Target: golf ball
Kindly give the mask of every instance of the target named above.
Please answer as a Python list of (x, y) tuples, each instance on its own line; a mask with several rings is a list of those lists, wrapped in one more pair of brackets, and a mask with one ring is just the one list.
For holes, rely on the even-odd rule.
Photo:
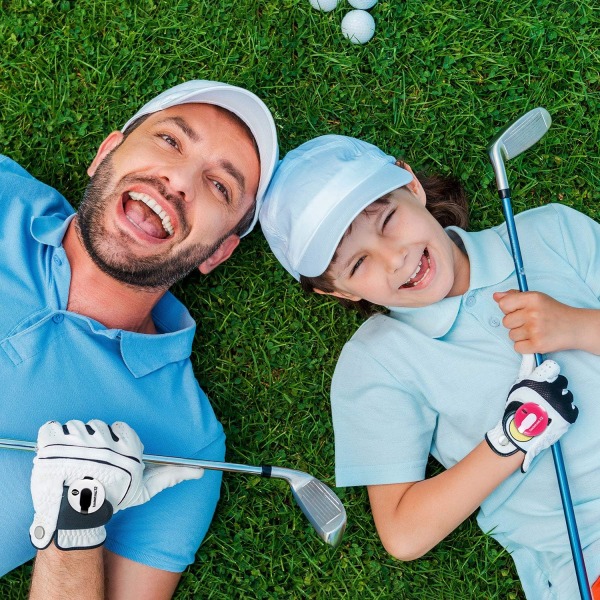
[(349, 0), (349, 4), (353, 7), (357, 9), (359, 9), (366, 10), (371, 8), (376, 4), (378, 0)]
[(338, 4), (338, 0), (309, 0), (312, 7), (316, 9), (320, 10), (324, 12), (329, 12), (336, 8), (337, 4)]
[(342, 34), (353, 43), (358, 44), (363, 44), (367, 42), (373, 37), (375, 30), (375, 22), (372, 16), (367, 12), (363, 10), (352, 10), (343, 17), (341, 24)]

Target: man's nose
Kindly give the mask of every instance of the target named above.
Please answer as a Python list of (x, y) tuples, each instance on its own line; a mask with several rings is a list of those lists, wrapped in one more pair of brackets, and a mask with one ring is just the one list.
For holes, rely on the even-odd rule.
[(167, 187), (169, 193), (179, 196), (187, 202), (191, 202), (195, 197), (197, 182), (200, 176), (199, 174), (200, 168), (197, 162), (187, 161), (182, 160), (162, 167), (160, 173), (160, 177)]

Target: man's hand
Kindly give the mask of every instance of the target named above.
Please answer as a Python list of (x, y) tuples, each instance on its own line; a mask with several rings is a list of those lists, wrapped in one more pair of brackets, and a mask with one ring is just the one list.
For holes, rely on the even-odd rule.
[(577, 419), (578, 409), (573, 404), (573, 395), (567, 388), (568, 380), (560, 374), (560, 367), (555, 361), (547, 360), (534, 369), (535, 360), (533, 355), (524, 355), (518, 378), (508, 395), (503, 417), (500, 423), (486, 434), (486, 440), (492, 449), (499, 455), (509, 456), (520, 450), (525, 453), (522, 469), (525, 473), (533, 459), (543, 450), (555, 443)]
[[(584, 317), (583, 312), (579, 309), (565, 305), (540, 292), (520, 292), (516, 290), (510, 290), (506, 292), (495, 292), (493, 297), (504, 314), (503, 325), (510, 330), (509, 336), (515, 343), (513, 348), (520, 354), (545, 353), (577, 348), (580, 322)], [(580, 323), (585, 329), (585, 322)]]
[(175, 466), (144, 465), (142, 458), (143, 446), (135, 431), (123, 422), (113, 423), (112, 427), (99, 420), (93, 420), (85, 424), (80, 421), (70, 421), (63, 425), (53, 420), (40, 427), (37, 443), (38, 450), (32, 473), (31, 488), (35, 514), (29, 537), (37, 549), (46, 548), (54, 538), (59, 549), (76, 549), (93, 548), (102, 544), (107, 536), (104, 526), (117, 511), (142, 504), (164, 489), (187, 479), (199, 479), (204, 474), (202, 469)]

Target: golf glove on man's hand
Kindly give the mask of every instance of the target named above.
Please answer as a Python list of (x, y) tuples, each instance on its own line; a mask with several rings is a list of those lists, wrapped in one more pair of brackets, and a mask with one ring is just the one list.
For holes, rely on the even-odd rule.
[(485, 438), (490, 446), (497, 454), (505, 456), (511, 455), (520, 450), (526, 454), (521, 469), (525, 473), (536, 455), (556, 442), (577, 419), (578, 409), (573, 404), (573, 395), (567, 388), (568, 380), (560, 374), (560, 366), (552, 360), (545, 361), (536, 368), (534, 355), (524, 355), (518, 377), (508, 396), (503, 417), (499, 424), (493, 429), (487, 432)]
[(135, 431), (123, 422), (116, 422), (110, 427), (100, 420), (93, 420), (85, 424), (80, 421), (69, 421), (64, 426), (54, 420), (40, 427), (37, 443), (37, 451), (32, 472), (31, 489), (35, 513), (29, 536), (35, 548), (44, 549), (54, 540), (59, 549), (80, 549), (93, 548), (102, 544), (106, 538), (105, 525), (117, 511), (144, 503), (162, 490), (188, 479), (199, 479), (204, 474), (202, 469), (174, 466), (145, 465), (142, 459), (143, 446)]

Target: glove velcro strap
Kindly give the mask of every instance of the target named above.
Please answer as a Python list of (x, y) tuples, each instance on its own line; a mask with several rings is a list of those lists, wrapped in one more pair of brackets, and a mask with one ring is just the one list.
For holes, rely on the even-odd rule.
[(57, 529), (62, 530), (71, 530), (90, 529), (103, 526), (110, 520), (113, 514), (113, 507), (109, 501), (106, 499), (97, 511), (89, 513), (85, 513), (79, 512), (72, 507), (68, 500), (69, 487), (64, 485), (57, 523)]
[(510, 441), (510, 439), (506, 436), (501, 422), (495, 427), (486, 433), (485, 438), (490, 448), (499, 456), (511, 456), (520, 450)]

